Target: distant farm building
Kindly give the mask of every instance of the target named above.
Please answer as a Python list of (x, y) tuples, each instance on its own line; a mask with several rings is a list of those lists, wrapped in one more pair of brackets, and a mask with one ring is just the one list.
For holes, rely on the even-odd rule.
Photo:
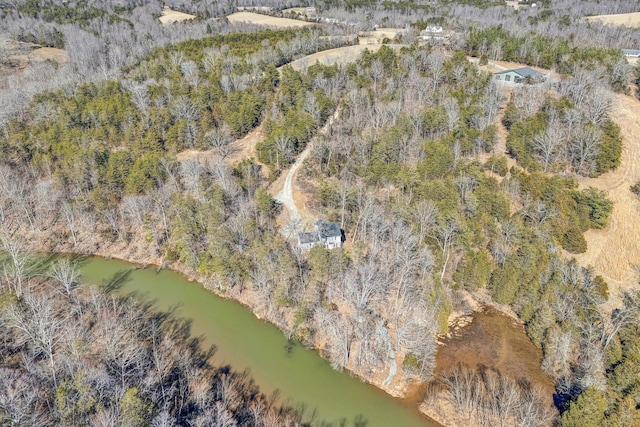
[(313, 232), (303, 232), (298, 235), (298, 244), (303, 251), (307, 251), (317, 244), (321, 244), (328, 249), (338, 248), (342, 246), (342, 240), (343, 234), (338, 223), (320, 220), (315, 223)]
[(629, 58), (636, 58), (640, 57), (640, 50), (636, 49), (622, 49), (624, 55)]
[(538, 83), (544, 80), (545, 75), (529, 67), (525, 67), (521, 68), (502, 71), (495, 74), (495, 80), (496, 80), (502, 83), (509, 84), (534, 83)]

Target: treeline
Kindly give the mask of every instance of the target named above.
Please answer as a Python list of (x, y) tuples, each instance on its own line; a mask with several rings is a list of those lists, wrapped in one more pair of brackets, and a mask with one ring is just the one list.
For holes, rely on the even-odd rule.
[(553, 38), (543, 34), (529, 34), (522, 36), (516, 36), (499, 27), (484, 29), (477, 29), (471, 28), (465, 46), (465, 51), (470, 55), (479, 57), (486, 54), (490, 59), (524, 63), (550, 69), (554, 67), (558, 73), (571, 74), (575, 66), (590, 67), (597, 65), (604, 65), (610, 73), (619, 61), (626, 61), (621, 50), (598, 47), (580, 47), (563, 38)]
[[(108, 426), (124, 425), (133, 427), (186, 425), (201, 426), (302, 426), (302, 412), (276, 403), (277, 397), (263, 395), (247, 373), (232, 372), (227, 366), (212, 366), (209, 361), (216, 348), (202, 348), (201, 339), (191, 337), (189, 322), (171, 313), (158, 312), (151, 304), (129, 297), (116, 296), (97, 286), (80, 286), (81, 278), (75, 262), (65, 258), (54, 260), (47, 266), (19, 252), (12, 252), (10, 257), (3, 257), (0, 266), (4, 274), (0, 286), (0, 333), (3, 344), (0, 349), (0, 424), (16, 426), (77, 426), (81, 425)], [(109, 279), (109, 287), (117, 287), (119, 282), (126, 279), (126, 272)]]
[[(82, 1), (63, 4), (56, 4), (53, 2), (46, 2), (39, 0), (28, 0), (21, 4), (15, 6), (18, 13), (22, 14), (48, 22), (54, 22), (60, 24), (76, 24), (84, 27), (88, 26), (91, 21), (97, 19), (107, 19), (111, 21), (125, 21), (116, 14), (110, 14), (107, 10), (88, 5), (88, 1)], [(115, 12), (131, 12), (129, 8), (122, 7), (116, 8)], [(55, 46), (61, 48), (64, 46)]]
[[(143, 6), (150, 6), (154, 8), (156, 17), (160, 16), (160, 10), (165, 4), (152, 0), (123, 0), (106, 3), (98, 3), (85, 0), (72, 0), (68, 1), (56, 0), (52, 1), (32, 0), (17, 0), (5, 3), (0, 8), (0, 14), (9, 15), (16, 12), (23, 16), (28, 16), (46, 22), (54, 22), (60, 24), (77, 24), (85, 27), (95, 19), (126, 20), (125, 16), (137, 8)], [(196, 15), (202, 18), (210, 18), (223, 15), (232, 11), (234, 7), (229, 3), (206, 0), (199, 0), (188, 2), (178, 0), (166, 1), (166, 6), (173, 9)]]

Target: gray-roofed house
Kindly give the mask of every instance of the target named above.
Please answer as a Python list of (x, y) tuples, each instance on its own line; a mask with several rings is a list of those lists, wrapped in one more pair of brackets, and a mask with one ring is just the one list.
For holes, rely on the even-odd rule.
[(544, 80), (545, 75), (529, 67), (524, 67), (516, 69), (510, 70), (506, 70), (495, 74), (495, 80), (508, 84), (516, 84), (523, 83), (529, 81), (533, 83), (536, 83)]
[(303, 251), (308, 251), (318, 242), (318, 238), (317, 233), (313, 232), (303, 232), (298, 234), (298, 243), (300, 247)]
[(636, 49), (622, 49), (624, 55), (629, 58), (636, 58), (640, 57), (640, 50)]
[(322, 244), (325, 248), (330, 249), (337, 248), (342, 246), (342, 231), (338, 223), (319, 220), (314, 225), (314, 232), (303, 232), (298, 235), (298, 241), (300, 248), (304, 251), (310, 250), (315, 244)]

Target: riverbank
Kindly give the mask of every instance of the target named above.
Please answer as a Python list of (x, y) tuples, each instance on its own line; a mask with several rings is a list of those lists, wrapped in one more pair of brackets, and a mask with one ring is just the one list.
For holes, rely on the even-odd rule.
[[(542, 352), (533, 346), (526, 335), (522, 324), (513, 313), (502, 313), (494, 307), (484, 305), (480, 296), (462, 293), (463, 301), (456, 302), (461, 309), (452, 315), (449, 334), (441, 338), (436, 360), (436, 376), (461, 363), (473, 366), (481, 365), (497, 369), (514, 378), (525, 377), (534, 384), (545, 383), (546, 395), (551, 399), (553, 391), (553, 381), (539, 370)], [(287, 322), (285, 318), (270, 319), (266, 312), (260, 310), (255, 294), (247, 287), (227, 288), (223, 283), (203, 277), (180, 263), (168, 262), (144, 245), (126, 245), (122, 243), (109, 245), (103, 244), (96, 247), (93, 253), (72, 251), (68, 244), (49, 247), (49, 251), (67, 252), (82, 255), (96, 255), (150, 267), (154, 272), (163, 269), (176, 271), (196, 286), (217, 296), (237, 302), (251, 312), (252, 317), (267, 321), (279, 329), (283, 339), (289, 335), (286, 330)], [(353, 373), (348, 373), (392, 396), (399, 398), (404, 406), (420, 412), (431, 425), (453, 426), (460, 425), (461, 420), (453, 405), (442, 396), (426, 396), (427, 384), (420, 382), (411, 382), (397, 375), (392, 382), (383, 387), (379, 385), (386, 377), (388, 373), (375, 372), (377, 384)], [(317, 354), (319, 345), (312, 350)]]
[(188, 318), (192, 336), (200, 338), (202, 347), (214, 345), (218, 348), (211, 361), (217, 366), (230, 366), (231, 370), (239, 372), (247, 370), (262, 392), (270, 396), (278, 396), (277, 402), (288, 406), (304, 408), (305, 418), (313, 426), (328, 425), (321, 422), (330, 422), (334, 425), (357, 425), (356, 421), (366, 422), (368, 427), (386, 427), (399, 424), (404, 427), (438, 427), (419, 413), (415, 404), (393, 398), (379, 389), (350, 376), (336, 371), (314, 351), (287, 339), (281, 331), (268, 322), (260, 321), (245, 307), (236, 301), (219, 298), (198, 283), (190, 281), (180, 273), (168, 270), (158, 271), (155, 267), (140, 268), (134, 264), (119, 260), (90, 257), (78, 261), (87, 283), (110, 283), (118, 294), (134, 294), (139, 297), (153, 301), (156, 309), (172, 311), (176, 316)]
[[(512, 311), (503, 307), (492, 307), (489, 294), (461, 292), (460, 297), (454, 304), (458, 309), (451, 314), (448, 335), (441, 337), (436, 360), (436, 376), (460, 362), (474, 367), (480, 364), (502, 370), (505, 374), (520, 378), (525, 372), (527, 379), (536, 384), (539, 378), (546, 377), (548, 395), (550, 400), (553, 392), (553, 382), (540, 371), (541, 351), (533, 346), (526, 335), (522, 323)], [(223, 298), (237, 301), (248, 309), (256, 318), (266, 320), (278, 328), (283, 336), (290, 337), (294, 333), (289, 327), (292, 313), (282, 316), (274, 317), (262, 306), (256, 293), (248, 286), (229, 287), (221, 278), (206, 277), (178, 262), (169, 262), (162, 256), (159, 248), (154, 246), (155, 240), (149, 242), (142, 238), (131, 238), (129, 245), (120, 239), (111, 244), (96, 238), (95, 234), (80, 232), (76, 234), (76, 244), (73, 248), (69, 240), (53, 240), (48, 233), (34, 233), (28, 238), (45, 246), (47, 251), (94, 255), (122, 260), (145, 266), (153, 266), (153, 270), (168, 269), (178, 272), (189, 280)], [(415, 407), (420, 406), (421, 414), (446, 426), (458, 425), (454, 416), (443, 416), (449, 413), (454, 414), (444, 400), (424, 405), (426, 385), (422, 383), (411, 382), (402, 371), (402, 359), (396, 357), (397, 371), (390, 382), (384, 383), (388, 376), (388, 370), (371, 372), (368, 378), (352, 371), (348, 373), (392, 396), (402, 399), (405, 405)], [(322, 343), (313, 342), (311, 347), (322, 355)]]
[[(76, 244), (72, 246), (71, 241), (51, 238), (57, 233), (34, 232), (25, 238), (32, 243), (31, 251), (87, 256), (95, 256), (132, 263), (144, 267), (149, 267), (155, 271), (166, 270), (175, 271), (204, 290), (211, 292), (218, 297), (239, 303), (259, 320), (267, 321), (278, 329), (284, 338), (290, 338), (294, 333), (287, 325), (293, 313), (278, 317), (270, 316), (268, 311), (261, 307), (258, 297), (252, 289), (246, 285), (233, 287), (226, 286), (222, 280), (201, 275), (179, 262), (170, 262), (160, 255), (159, 249), (151, 242), (135, 238), (131, 239), (129, 244), (119, 240), (114, 243), (108, 243), (85, 231), (80, 230), (75, 234)], [(411, 407), (416, 413), (419, 400), (416, 395), (416, 387), (423, 387), (422, 383), (416, 383), (407, 378), (402, 370), (402, 360), (396, 357), (397, 369), (391, 381), (386, 384), (382, 384), (388, 376), (388, 369), (372, 371), (370, 376), (365, 376), (353, 371), (346, 369), (346, 373), (386, 394), (391, 399), (396, 399), (406, 407)], [(314, 343), (308, 347), (317, 354), (322, 355), (322, 343)], [(439, 426), (424, 414), (420, 414), (430, 426)]]

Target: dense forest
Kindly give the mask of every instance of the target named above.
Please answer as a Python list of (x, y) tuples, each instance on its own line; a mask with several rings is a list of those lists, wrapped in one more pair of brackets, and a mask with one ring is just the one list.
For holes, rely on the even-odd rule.
[[(598, 36), (615, 34), (630, 42), (639, 40), (637, 32), (578, 22), (577, 13), (628, 10), (626, 1), (607, 7), (586, 1), (564, 18), (560, 3), (549, 5), (550, 14), (529, 10), (506, 22), (491, 2), (420, 4), (357, 3), (323, 2), (324, 13), (367, 10), (369, 23), (446, 22), (458, 30), (475, 13), (477, 22), (457, 35), (447, 48), (411, 43), (368, 51), (346, 66), (314, 64), (302, 72), (286, 65), (298, 57), (343, 44), (337, 29), (257, 31), (249, 26), (232, 27), (220, 18), (234, 7), (206, 1), (169, 5), (201, 16), (197, 22), (167, 27), (154, 23), (161, 5), (146, 1), (105, 6), (77, 1), (73, 7), (30, 1), (0, 2), (0, 28), (17, 40), (64, 48), (70, 52), (69, 64), (40, 64), (45, 74), (5, 77), (0, 106), (0, 245), (10, 256), (2, 262), (3, 374), (7, 384), (40, 384), (47, 404), (24, 394), (14, 406), (5, 387), (1, 413), (10, 423), (87, 424), (128, 423), (122, 417), (144, 414), (145, 421), (196, 423), (205, 414), (247, 425), (284, 425), (282, 419), (297, 420), (294, 411), (273, 407), (244, 376), (212, 368), (181, 322), (135, 301), (67, 287), (62, 298), (51, 291), (54, 281), (29, 277), (22, 251), (96, 253), (171, 266), (198, 278), (210, 290), (242, 301), (293, 337), (320, 350), (336, 369), (346, 369), (385, 388), (393, 380), (432, 380), (438, 334), (447, 333), (448, 320), (462, 293), (486, 289), (495, 303), (509, 305), (524, 323), (529, 338), (544, 351), (543, 370), (555, 380), (558, 417), (533, 388), (496, 375), (462, 368), (439, 378), (439, 392), (446, 394), (460, 412), (482, 425), (506, 418), (517, 425), (637, 425), (640, 421), (636, 352), (640, 301), (635, 293), (624, 294), (621, 307), (607, 314), (599, 306), (609, 298), (607, 282), (570, 258), (587, 250), (584, 231), (604, 228), (614, 205), (603, 190), (578, 187), (577, 176), (598, 176), (619, 167), (623, 140), (611, 117), (612, 91), (628, 92), (634, 76), (616, 43), (598, 45)], [(329, 251), (317, 246), (305, 254), (277, 228), (282, 207), (266, 189), (309, 146), (311, 152), (300, 174), (312, 211), (340, 224), (347, 238), (345, 248)], [(468, 60), (467, 55), (554, 68), (560, 79), (505, 91)], [(124, 331), (119, 343), (87, 338), (87, 355), (66, 354), (72, 343), (54, 342), (55, 332), (69, 321), (79, 336), (101, 337), (104, 326), (94, 320), (109, 317)], [(231, 162), (231, 143), (260, 126), (264, 134), (252, 158)], [(149, 378), (156, 338), (175, 342), (167, 361), (186, 363)], [(181, 403), (164, 394), (190, 388), (194, 370), (211, 385)], [(508, 392), (514, 397), (510, 408), (479, 398)], [(216, 391), (220, 382), (239, 388), (234, 403)], [(136, 351), (136, 364), (118, 365), (121, 350)], [(274, 422), (246, 421), (255, 406)], [(28, 313), (49, 312), (49, 321), (30, 325)], [(187, 152), (208, 152), (207, 162), (183, 154)], [(495, 149), (503, 138), (509, 158)]]

